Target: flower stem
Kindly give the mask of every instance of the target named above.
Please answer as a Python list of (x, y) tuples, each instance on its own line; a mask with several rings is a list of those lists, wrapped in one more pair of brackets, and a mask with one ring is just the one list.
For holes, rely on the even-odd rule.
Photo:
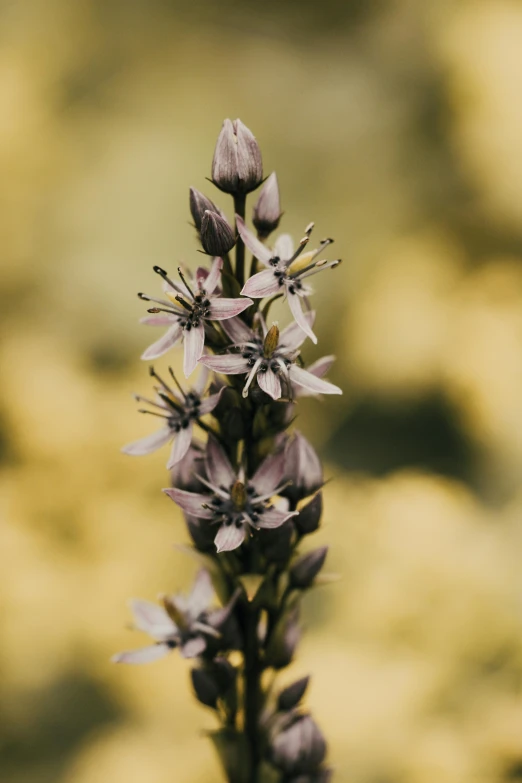
[[(245, 246), (242, 238), (238, 235), (236, 246), (236, 278), (242, 289), (245, 282)], [(246, 194), (238, 193), (234, 197), (234, 203), (235, 213), (244, 219), (245, 215), (246, 199)], [(237, 223), (236, 225), (236, 234), (237, 232)]]
[(249, 747), (250, 757), (250, 776), (249, 783), (258, 783), (258, 775), (260, 760), (259, 733), (260, 689), (260, 682), (261, 670), (259, 656), (257, 630), (259, 619), (259, 612), (251, 606), (247, 606), (245, 614), (244, 680), (244, 729)]

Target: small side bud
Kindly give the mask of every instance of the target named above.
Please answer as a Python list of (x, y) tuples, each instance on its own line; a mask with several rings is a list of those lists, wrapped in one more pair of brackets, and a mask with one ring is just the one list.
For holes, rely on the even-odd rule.
[(257, 141), (249, 129), (238, 119), (233, 122), (228, 118), (224, 122), (216, 144), (212, 166), (212, 181), (222, 191), (233, 194), (246, 194), (257, 188), (262, 181), (263, 173), (261, 153)]
[(288, 440), (285, 449), (285, 475), (292, 483), (281, 493), (295, 503), (319, 490), (323, 484), (323, 472), (319, 457), (311, 445), (301, 433), (295, 432), (294, 436)]
[(264, 355), (266, 358), (270, 358), (274, 352), (278, 345), (280, 333), (277, 323), (274, 323), (267, 333), (264, 339), (264, 343), (263, 347), (264, 351)]
[(206, 209), (202, 217), (200, 231), (200, 235), (202, 246), (206, 253), (212, 256), (222, 256), (229, 252), (235, 244), (236, 240), (232, 229), (225, 218), (215, 212)]
[(301, 535), (307, 535), (314, 532), (318, 529), (323, 510), (322, 493), (318, 492), (305, 506), (301, 508), (298, 515), (294, 520), (297, 529)]
[(323, 566), (327, 555), (328, 547), (321, 547), (310, 552), (302, 556), (295, 561), (291, 567), (289, 574), (291, 587), (301, 589), (305, 589), (310, 587)]
[(310, 676), (305, 676), (284, 689), (280, 693), (278, 699), (278, 711), (289, 711), (296, 707), (302, 699), (310, 681)]
[(253, 223), (257, 230), (259, 238), (265, 239), (278, 227), (281, 216), (279, 188), (276, 174), (274, 171), (267, 179), (262, 187), (257, 201), (253, 210)]
[(191, 677), (193, 686), (196, 696), (201, 703), (216, 710), (218, 699), (224, 697), (227, 693), (235, 684), (237, 672), (235, 668), (224, 658), (218, 658), (201, 668), (193, 668), (191, 671)]
[(191, 187), (189, 199), (190, 211), (196, 227), (199, 231), (201, 228), (202, 219), (204, 214), (207, 210), (218, 214), (224, 217), (221, 211), (213, 202), (197, 189)]
[(278, 621), (270, 638), (266, 652), (266, 664), (276, 669), (280, 669), (289, 665), (293, 658), (301, 633), (299, 625), (299, 610), (297, 606)]
[(291, 715), (273, 738), (270, 745), (270, 758), (273, 764), (290, 778), (310, 774), (316, 773), (326, 754), (326, 742), (320, 730), (310, 715)]

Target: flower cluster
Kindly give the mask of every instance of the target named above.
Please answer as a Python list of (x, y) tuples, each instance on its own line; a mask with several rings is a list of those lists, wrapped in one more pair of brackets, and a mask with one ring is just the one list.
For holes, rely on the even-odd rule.
[[(211, 259), (193, 273), (178, 266), (177, 280), (159, 266), (152, 268), (162, 281), (160, 296), (138, 295), (151, 306), (142, 323), (166, 328), (165, 333), (144, 351), (142, 358), (148, 362), (175, 352), (180, 342), (183, 347), (183, 371), (188, 383), (180, 383), (170, 365), (168, 383), (152, 366), (153, 396), (136, 396), (141, 411), (162, 420), (160, 429), (124, 447), (124, 453), (143, 456), (171, 442), (167, 466), (172, 484), (162, 491), (182, 510), (192, 545), (207, 566), (199, 572), (190, 595), (162, 595), (159, 604), (135, 599), (131, 605), (135, 627), (151, 637), (153, 644), (115, 655), (115, 662), (142, 663), (162, 658), (175, 649), (195, 662), (191, 675), (195, 698), (214, 711), (221, 726), (212, 736), (229, 782), (258, 783), (264, 767), (274, 769), (283, 783), (327, 783), (332, 771), (325, 766), (326, 742), (311, 716), (299, 706), (309, 681), (307, 677), (276, 694), (263, 691), (263, 672), (277, 672), (292, 662), (300, 636), (299, 609), (301, 596), (317, 582), (327, 554), (326, 546), (302, 553), (302, 541), (319, 527), (322, 513), (323, 472), (316, 452), (300, 432), (288, 432), (299, 397), (342, 393), (340, 388), (324, 378), (335, 358), (327, 355), (307, 366), (300, 353), (307, 337), (317, 343), (308, 278), (341, 262), (323, 257), (333, 239), (325, 239), (309, 251), (313, 224), (309, 224), (296, 248), (287, 233), (279, 236), (270, 248), (265, 243), (282, 219), (279, 188), (275, 172), (263, 181), (262, 158), (256, 139), (241, 121), (224, 121), (212, 161), (212, 182), (235, 201), (233, 224), (213, 201), (194, 188), (190, 189), (189, 207), (202, 251)], [(282, 329), (269, 316), (273, 302), (280, 297), (288, 302), (291, 319)], [(246, 195), (261, 186), (252, 214), (253, 231), (245, 223)], [(251, 252), (250, 275), (245, 277), (245, 250)]]

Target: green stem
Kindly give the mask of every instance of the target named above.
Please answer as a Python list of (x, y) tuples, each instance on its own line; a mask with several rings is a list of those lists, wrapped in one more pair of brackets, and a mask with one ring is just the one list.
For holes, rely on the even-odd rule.
[(257, 630), (259, 619), (259, 611), (248, 604), (245, 610), (245, 638), (244, 661), (244, 729), (249, 747), (251, 765), (249, 783), (258, 783), (258, 777), (260, 761), (259, 733), (260, 687), (261, 669), (259, 655)]
[[(236, 278), (241, 288), (242, 288), (245, 282), (245, 246), (242, 238), (238, 235), (236, 246)], [(234, 203), (235, 213), (244, 219), (245, 215), (246, 201), (246, 194), (237, 193), (234, 198)], [(236, 225), (236, 234), (237, 230), (237, 222)]]

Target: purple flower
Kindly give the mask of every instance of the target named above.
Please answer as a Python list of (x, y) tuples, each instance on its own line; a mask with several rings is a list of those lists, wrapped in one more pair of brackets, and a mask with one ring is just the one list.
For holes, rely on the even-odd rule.
[[(324, 380), (315, 373), (305, 370), (296, 363), (299, 353), (299, 349), (306, 337), (300, 326), (294, 322), (287, 327), (280, 333), (276, 323), (268, 330), (263, 318), (259, 314), (257, 318), (258, 330), (251, 329), (238, 318), (231, 319), (222, 326), (232, 340), (235, 352), (219, 355), (201, 357), (200, 362), (210, 369), (225, 374), (248, 374), (242, 396), (247, 397), (249, 388), (255, 377), (260, 388), (276, 400), (282, 397), (282, 380), (285, 385), (289, 397), (293, 397), (293, 385), (302, 388), (305, 394), (342, 394), (342, 389)], [(302, 315), (309, 326), (313, 323), (314, 313)], [(324, 366), (320, 365), (321, 372)]]
[(141, 358), (145, 360), (155, 359), (162, 355), (183, 337), (184, 343), (184, 373), (187, 378), (194, 370), (203, 352), (205, 339), (205, 321), (222, 320), (236, 316), (253, 303), (249, 298), (224, 298), (214, 293), (219, 281), (223, 262), (221, 258), (215, 258), (209, 272), (201, 268), (197, 269), (194, 290), (179, 269), (178, 270), (182, 285), (173, 282), (164, 270), (155, 265), (154, 270), (164, 281), (164, 289), (167, 299), (158, 299), (139, 294), (141, 299), (156, 303), (160, 307), (153, 307), (148, 311), (153, 316), (144, 318), (140, 321), (149, 325), (160, 325), (169, 327), (166, 333), (143, 353)]
[(301, 299), (306, 297), (313, 291), (302, 281), (310, 276), (322, 270), (337, 266), (340, 262), (340, 258), (329, 262), (323, 260), (315, 261), (316, 257), (334, 240), (330, 239), (322, 240), (318, 248), (301, 256), (302, 251), (308, 243), (313, 227), (313, 223), (308, 226), (295, 251), (290, 236), (285, 234), (278, 238), (272, 250), (264, 246), (246, 226), (241, 217), (236, 214), (236, 221), (239, 233), (244, 243), (257, 259), (268, 268), (252, 276), (246, 283), (241, 293), (258, 299), (280, 293), (285, 293), (294, 319), (315, 344), (317, 340), (302, 308)]
[(236, 472), (232, 467), (225, 453), (214, 438), (209, 436), (206, 455), (206, 472), (208, 479), (199, 478), (208, 489), (208, 493), (194, 493), (175, 488), (162, 490), (189, 515), (219, 526), (214, 542), (218, 552), (235, 550), (243, 543), (247, 529), (275, 529), (297, 513), (276, 509), (270, 499), (286, 485), (280, 483), (284, 472), (285, 456), (283, 451), (266, 458), (252, 478), (246, 481), (242, 470)]
[(155, 644), (142, 648), (117, 654), (111, 659), (116, 663), (144, 663), (160, 659), (178, 646), (183, 657), (192, 658), (203, 654), (209, 644), (221, 637), (221, 630), (228, 620), (236, 600), (236, 594), (224, 608), (212, 610), (210, 605), (214, 596), (214, 592), (209, 574), (202, 569), (197, 576), (191, 592), (188, 596), (180, 595), (162, 597), (163, 606), (141, 599), (130, 601), (136, 629), (146, 633), (155, 640)]
[(186, 457), (192, 441), (193, 426), (201, 417), (212, 412), (217, 405), (224, 390), (224, 386), (216, 393), (202, 399), (202, 394), (206, 385), (208, 375), (208, 371), (202, 372), (195, 386), (186, 393), (178, 383), (171, 368), (169, 368), (172, 378), (177, 385), (178, 391), (168, 386), (151, 367), (149, 372), (161, 384), (155, 387), (156, 395), (156, 400), (152, 400), (136, 394), (136, 401), (145, 402), (157, 410), (141, 410), (142, 413), (148, 413), (164, 419), (164, 425), (160, 430), (124, 446), (122, 450), (125, 454), (136, 455), (142, 455), (152, 453), (173, 439), (173, 444), (167, 466), (169, 470)]

